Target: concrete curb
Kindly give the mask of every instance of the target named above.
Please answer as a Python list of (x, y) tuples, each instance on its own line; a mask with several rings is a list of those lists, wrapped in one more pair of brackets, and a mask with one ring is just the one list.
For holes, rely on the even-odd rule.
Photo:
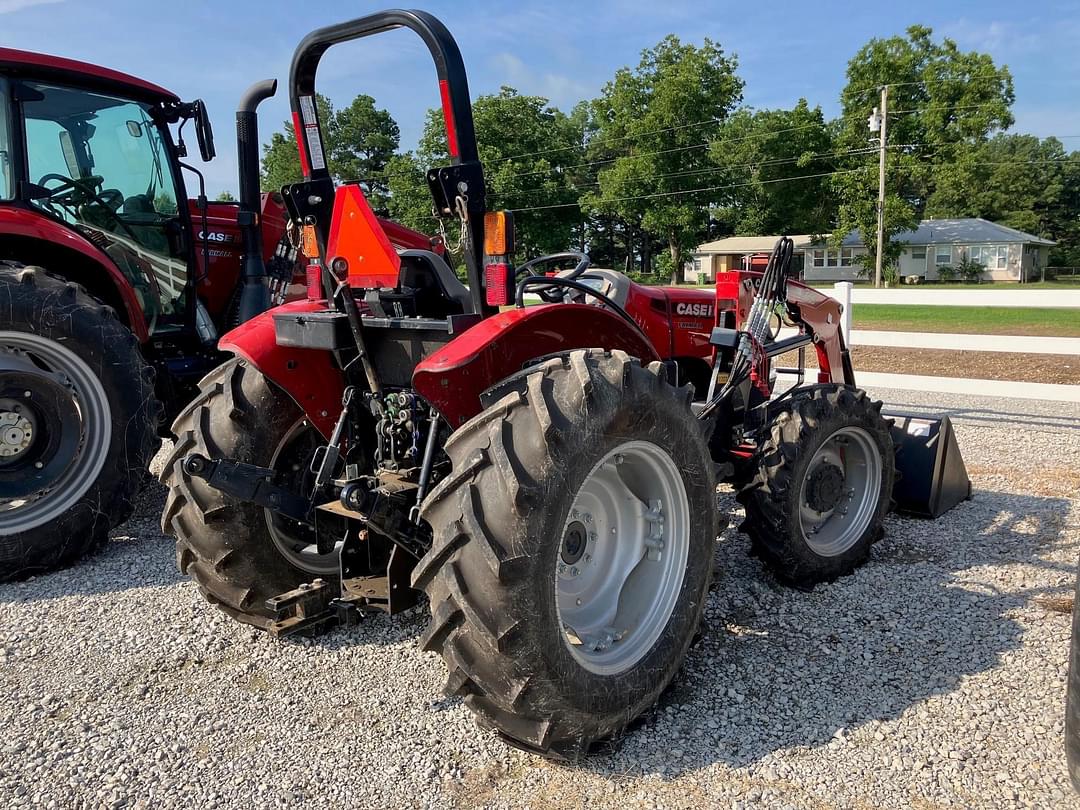
[(1080, 403), (1080, 385), (1072, 385), (939, 377), (856, 371), (856, 383), (861, 388), (886, 388), (911, 391), (934, 392), (1005, 398), (1028, 399)]

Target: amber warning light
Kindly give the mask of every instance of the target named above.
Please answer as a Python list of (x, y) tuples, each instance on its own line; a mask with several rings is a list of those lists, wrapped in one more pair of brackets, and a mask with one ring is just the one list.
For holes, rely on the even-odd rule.
[(509, 257), (515, 252), (513, 215), (507, 211), (492, 211), (484, 214), (484, 254), (493, 257)]

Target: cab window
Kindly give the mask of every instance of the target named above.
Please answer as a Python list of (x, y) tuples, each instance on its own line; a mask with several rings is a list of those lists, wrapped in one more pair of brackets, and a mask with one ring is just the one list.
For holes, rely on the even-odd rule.
[(11, 199), (14, 195), (14, 186), (12, 162), (12, 140), (10, 116), (10, 97), (8, 85), (5, 79), (0, 78), (0, 199)]

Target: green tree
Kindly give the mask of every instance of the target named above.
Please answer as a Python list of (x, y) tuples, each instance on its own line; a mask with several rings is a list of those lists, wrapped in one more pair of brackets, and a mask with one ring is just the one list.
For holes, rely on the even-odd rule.
[(720, 138), (711, 145), (711, 157), (722, 171), (714, 176), (736, 186), (725, 195), (727, 202), (718, 204), (713, 214), (727, 232), (743, 235), (789, 233), (821, 234), (830, 231), (836, 207), (830, 177), (822, 176), (835, 167), (832, 138), (820, 107), (810, 108), (804, 98), (792, 110), (737, 111), (722, 128)]
[(1080, 235), (1080, 210), (1077, 206), (1080, 186), (1080, 153), (1068, 154), (1060, 141), (1053, 137), (1040, 140), (1037, 136), (1011, 133), (998, 135), (961, 156), (956, 162), (940, 167), (937, 177), (937, 184), (927, 203), (927, 215), (937, 217), (980, 217), (1060, 242), (1054, 256), (1055, 262), (1069, 259), (1080, 245), (1077, 240)]
[(847, 66), (847, 83), (841, 94), (842, 111), (836, 146), (849, 154), (841, 165), (849, 171), (835, 176), (835, 188), (840, 202), (833, 237), (838, 244), (849, 231), (857, 229), (869, 251), (867, 266), (873, 266), (876, 241), (876, 220), (878, 184), (877, 155), (866, 124), (873, 108), (879, 106), (880, 86), (889, 84), (887, 177), (885, 210), (886, 262), (895, 261), (904, 246), (889, 238), (916, 225), (925, 212), (927, 202), (947, 171), (947, 166), (959, 160), (994, 133), (1008, 127), (1014, 121), (1010, 109), (1014, 99), (1013, 81), (1007, 67), (997, 67), (988, 54), (961, 51), (953, 40), (934, 41), (931, 28), (912, 25), (903, 36), (871, 40), (856, 53)]
[(598, 171), (598, 190), (585, 193), (581, 202), (588, 212), (613, 214), (664, 241), (670, 254), (673, 284), (684, 280), (684, 256), (706, 229), (709, 193), (694, 190), (715, 185), (711, 172), (715, 167), (707, 143), (711, 129), (694, 125), (703, 120), (721, 124), (741, 100), (743, 82), (736, 74), (737, 60), (706, 37), (701, 47), (685, 44), (671, 34), (653, 48), (644, 51), (637, 67), (620, 69), (591, 106), (598, 140), (619, 155)]
[(226, 190), (220, 193), (216, 198), (216, 201), (221, 202), (235, 202), (237, 201), (233, 194), (230, 191)]
[[(322, 128), (328, 167), (336, 182), (361, 181), (366, 187), (368, 200), (377, 212), (387, 208), (388, 185), (386, 175), (388, 164), (399, 146), (399, 127), (387, 111), (375, 107), (374, 98), (360, 94), (345, 108), (337, 111), (326, 97), (317, 95), (317, 104)], [(276, 190), (287, 184), (299, 182), (302, 178), (295, 133), (291, 122), (285, 122), (283, 132), (275, 132), (263, 147), (262, 184), (264, 188)]]
[[(544, 97), (521, 95), (511, 87), (503, 87), (498, 94), (480, 96), (473, 102), (473, 115), (480, 157), (484, 165), (488, 208), (527, 208), (574, 203), (577, 196), (568, 168), (582, 161), (582, 132), (578, 122), (550, 105)], [(449, 162), (442, 112), (434, 109), (428, 115), (417, 150), (393, 159), (387, 172), (390, 195), (389, 208), (392, 216), (405, 225), (429, 232), (432, 228), (431, 201), (423, 175), (426, 169)], [(580, 215), (573, 205), (566, 208), (546, 208), (516, 213), (515, 222), (519, 258), (566, 250), (574, 243), (574, 229), (580, 225)]]

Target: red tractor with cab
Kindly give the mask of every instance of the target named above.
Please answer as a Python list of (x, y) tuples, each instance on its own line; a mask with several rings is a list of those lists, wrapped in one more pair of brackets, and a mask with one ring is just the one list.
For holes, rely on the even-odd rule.
[[(234, 617), (280, 635), (356, 621), (366, 611), (400, 612), (426, 594), (431, 617), (420, 644), (442, 655), (449, 673), (446, 688), (509, 743), (547, 756), (577, 759), (596, 741), (619, 733), (654, 704), (677, 672), (703, 616), (718, 533), (717, 481), (737, 486), (755, 549), (780, 578), (804, 587), (849, 573), (866, 560), (894, 496), (896, 427), (856, 383), (841, 333), (839, 303), (789, 277), (793, 243), (782, 239), (763, 272), (726, 273), (714, 292), (641, 287), (619, 272), (592, 269), (585, 253), (564, 253), (515, 264), (511, 214), (487, 209), (465, 71), (457, 45), (443, 24), (425, 12), (393, 10), (318, 30), (303, 39), (292, 59), (289, 91), (305, 180), (282, 190), (291, 221), (303, 229), (309, 296), (258, 315), (223, 337), (220, 346), (236, 356), (202, 380), (200, 394), (175, 421), (176, 444), (162, 476), (170, 489), (161, 524), (177, 538), (177, 561), (208, 598)], [(432, 54), (439, 82), (451, 163), (426, 172), (435, 214), (464, 231), (466, 287), (435, 251), (395, 249), (356, 183), (336, 186), (327, 170), (314, 81), (320, 59), (331, 46), (397, 28), (418, 33)], [(818, 356), (818, 373), (808, 382), (804, 366), (777, 368), (775, 358), (810, 349)], [(951, 491), (927, 466), (913, 481), (932, 480), (937, 504)], [(795, 386), (777, 387), (777, 372), (791, 372)], [(964, 474), (953, 452), (952, 480)]]
[[(175, 415), (197, 389), (197, 381), (224, 359), (216, 344), (218, 335), (286, 298), (298, 265), (280, 194), (260, 194), (256, 106), (275, 91), (276, 82), (259, 82), (247, 92), (237, 112), (240, 203), (207, 202), (198, 171), (185, 164), (184, 128), (193, 127), (203, 160), (214, 157), (213, 137), (202, 101), (187, 102), (155, 84), (108, 69), (60, 57), (0, 48), (0, 580), (27, 576), (74, 560), (96, 545), (130, 513), (135, 492), (158, 445), (162, 414)], [(431, 239), (386, 223), (399, 245), (432, 248)], [(189, 200), (182, 174), (185, 169), (199, 177), (200, 195)]]

